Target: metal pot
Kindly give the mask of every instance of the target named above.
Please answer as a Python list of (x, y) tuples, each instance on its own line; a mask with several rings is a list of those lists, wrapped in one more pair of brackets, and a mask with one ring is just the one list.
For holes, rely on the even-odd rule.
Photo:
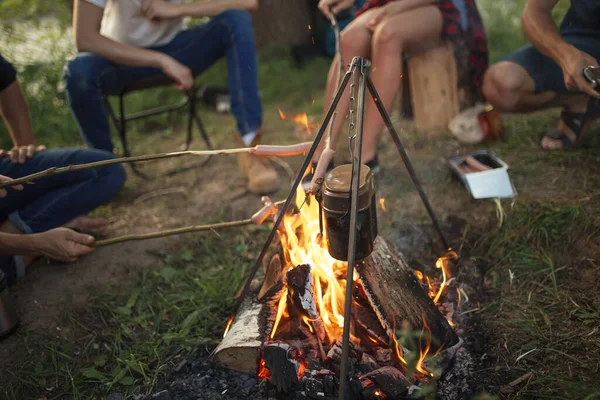
[(4, 272), (0, 269), (0, 341), (16, 330), (19, 324), (19, 319), (14, 307), (9, 293), (8, 284)]
[[(352, 170), (352, 164), (346, 164), (333, 169), (326, 177), (324, 184), (322, 204), (325, 218), (325, 223), (328, 241), (328, 250), (331, 256), (341, 261), (348, 261), (348, 250), (350, 226), (350, 201)], [(358, 233), (356, 247), (356, 261), (361, 260), (369, 256), (373, 249), (374, 241), (377, 235), (377, 225), (375, 193), (375, 182), (374, 175), (368, 166), (361, 164), (361, 173), (359, 185), (357, 223)]]

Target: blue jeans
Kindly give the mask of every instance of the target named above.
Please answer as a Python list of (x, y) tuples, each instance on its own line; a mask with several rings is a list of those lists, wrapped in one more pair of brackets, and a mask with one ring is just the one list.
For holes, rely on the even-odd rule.
[[(79, 216), (87, 214), (113, 197), (125, 183), (126, 175), (123, 165), (115, 164), (81, 171), (71, 172), (41, 179), (32, 184), (24, 185), (24, 190), (18, 191), (8, 188), (8, 195), (0, 201), (0, 221), (8, 220), (24, 233), (36, 233), (46, 231), (61, 226)], [(44, 170), (51, 167), (59, 167), (86, 163), (114, 158), (111, 153), (98, 150), (65, 149), (63, 150), (49, 150), (37, 153), (24, 164), (13, 164), (8, 157), (0, 159), (0, 174), (13, 178), (18, 178)]]
[[(231, 98), (231, 109), (237, 121), (238, 130), (241, 135), (255, 131), (260, 128), (262, 121), (262, 110), (257, 79), (257, 59), (251, 18), (249, 12), (237, 10), (230, 10), (213, 17), (209, 22), (192, 29), (182, 31), (168, 44), (151, 49), (168, 55), (191, 69), (194, 77), (204, 71), (224, 56), (227, 58), (228, 82)], [(102, 99), (103, 94), (110, 95), (119, 95), (130, 85), (141, 80), (164, 75), (160, 69), (147, 67), (135, 67), (119, 65), (90, 53), (81, 53), (66, 65), (64, 75), (68, 102), (80, 130), (81, 135), (89, 147), (109, 151), (113, 150), (107, 111)]]

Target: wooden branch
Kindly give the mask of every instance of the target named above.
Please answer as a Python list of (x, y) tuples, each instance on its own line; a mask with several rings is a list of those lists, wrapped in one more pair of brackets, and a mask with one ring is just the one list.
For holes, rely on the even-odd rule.
[[(150, 233), (144, 234), (135, 234), (122, 236), (95, 242), (94, 247), (100, 247), (128, 241), (133, 241), (151, 239), (186, 233), (220, 229), (225, 228), (236, 227), (253, 224), (255, 222), (251, 219), (242, 220), (203, 225), (197, 225)], [(277, 206), (281, 205), (286, 201), (279, 201), (273, 204)]]
[(185, 156), (206, 156), (245, 153), (249, 153), (258, 156), (292, 156), (302, 154), (308, 151), (313, 142), (308, 142), (299, 144), (287, 146), (258, 145), (254, 147), (225, 149), (220, 150), (186, 151), (127, 157), (123, 157), (83, 164), (64, 166), (66, 167), (54, 167), (26, 176), (9, 181), (0, 183), (0, 189), (25, 183), (30, 183), (41, 178), (53, 176), (70, 172), (79, 171), (109, 165), (124, 163), (139, 162), (170, 158)]
[(214, 224), (202, 225), (197, 225), (162, 231), (144, 234), (135, 234), (112, 238), (95, 242), (94, 247), (100, 247), (128, 241), (133, 241), (164, 237), (173, 235), (186, 233), (220, 229), (223, 228), (237, 227), (251, 224), (252, 222), (250, 218), (245, 220), (233, 221)]

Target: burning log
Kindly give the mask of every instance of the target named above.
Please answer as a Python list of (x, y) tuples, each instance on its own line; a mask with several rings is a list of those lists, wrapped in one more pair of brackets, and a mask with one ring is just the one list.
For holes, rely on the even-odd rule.
[(277, 388), (279, 392), (289, 392), (292, 387), (299, 382), (306, 368), (305, 361), (302, 357), (302, 352), (288, 343), (271, 343), (264, 347), (263, 355), (265, 362), (265, 366), (270, 371), (272, 382)]
[(316, 333), (321, 343), (327, 342), (327, 336), (324, 325), (319, 313), (316, 302), (314, 286), (314, 279), (311, 273), (311, 269), (310, 265), (304, 264), (291, 269), (287, 272), (286, 277), (287, 284), (292, 293), (293, 303), (309, 317), (309, 321)]
[(459, 341), (458, 337), (433, 302), (422, 289), (413, 272), (404, 259), (399, 256), (397, 251), (382, 237), (377, 237), (372, 254), (358, 265), (357, 269), (359, 281), (363, 286), (370, 304), (375, 311), (380, 322), (390, 337), (394, 334), (395, 328), (400, 326), (403, 321), (407, 321), (414, 330), (423, 330), (424, 323), (428, 326), (434, 339), (431, 345), (431, 351), (435, 352), (440, 348), (453, 346)]
[[(410, 385), (410, 381), (404, 376), (400, 370), (390, 366), (386, 366), (373, 371), (364, 375), (359, 378), (363, 389), (372, 389), (374, 398), (380, 398), (401, 399), (408, 392), (408, 388)], [(385, 395), (373, 393), (378, 390), (383, 392)]]
[(257, 374), (263, 344), (268, 340), (269, 335), (273, 329), (278, 310), (278, 303), (286, 291), (281, 280), (282, 268), (279, 256), (277, 253), (271, 260), (267, 268), (264, 281), (258, 297), (255, 292), (250, 293), (243, 301), (229, 328), (225, 333), (224, 338), (215, 351), (215, 358), (218, 362), (231, 369), (250, 374)]

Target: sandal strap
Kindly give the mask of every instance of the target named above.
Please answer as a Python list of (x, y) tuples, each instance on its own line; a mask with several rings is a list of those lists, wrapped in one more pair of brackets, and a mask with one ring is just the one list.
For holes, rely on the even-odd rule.
[(559, 140), (562, 144), (562, 149), (572, 148), (576, 146), (574, 142), (567, 136), (561, 132), (556, 129), (553, 129), (549, 130), (546, 136), (547, 137), (555, 140)]

